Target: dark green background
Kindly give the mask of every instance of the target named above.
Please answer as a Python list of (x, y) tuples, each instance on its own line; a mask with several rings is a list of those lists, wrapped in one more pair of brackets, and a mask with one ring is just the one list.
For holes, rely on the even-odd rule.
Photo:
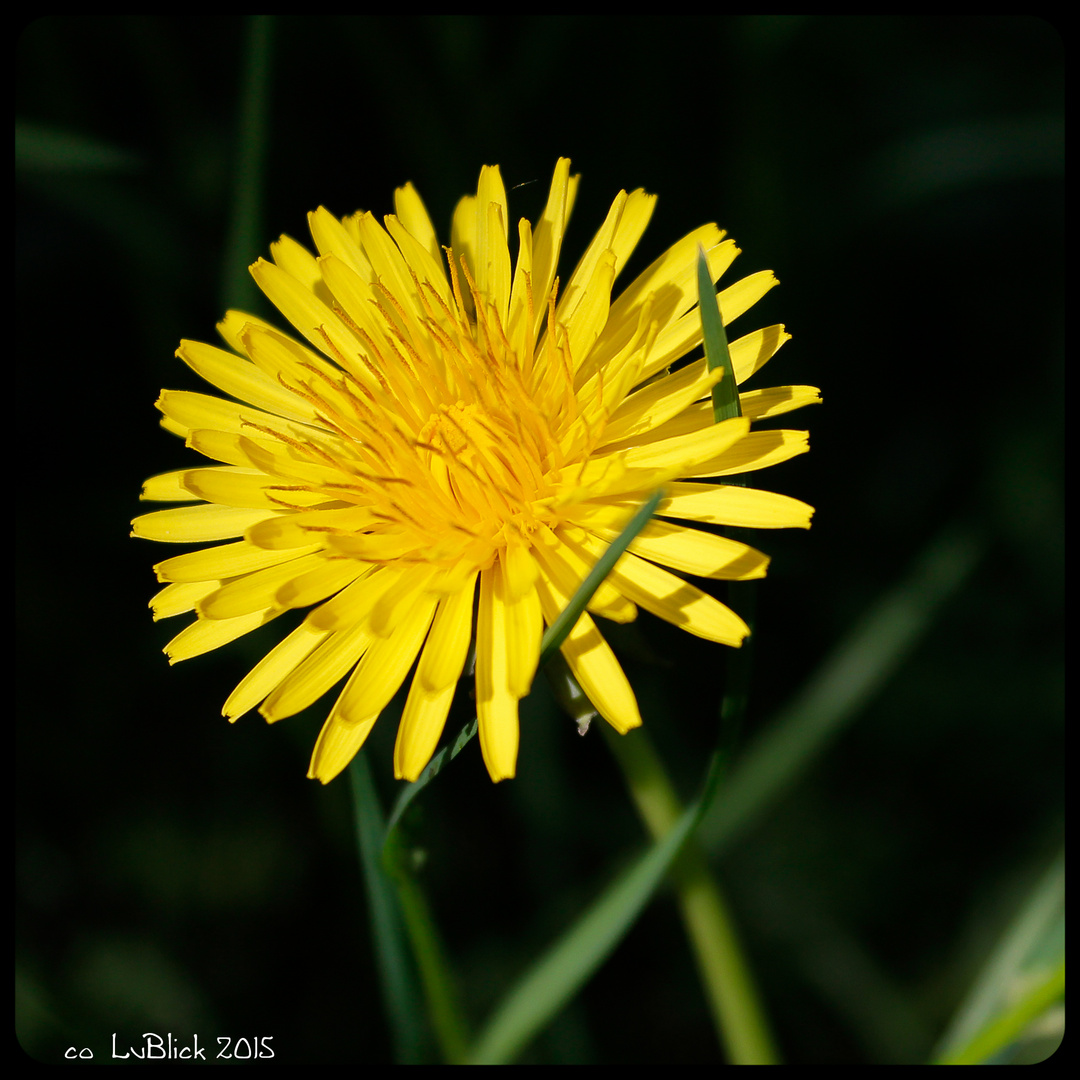
[[(818, 507), (812, 531), (759, 537), (774, 563), (761, 592), (749, 739), (794, 694), (836, 642), (949, 524), (968, 530), (982, 553), (973, 573), (883, 692), (718, 863), (784, 1053), (791, 1062), (924, 1061), (1000, 929), (1060, 843), (1063, 664), (1063, 41), (1054, 26), (1034, 18), (755, 17), (752, 18), (281, 18), (272, 25), (270, 120), (258, 241), (231, 264), (252, 262), (283, 231), (305, 242), (308, 209), (391, 211), (393, 187), (413, 180), (445, 240), (455, 199), (474, 188), (481, 164), (500, 163), (516, 217), (538, 215), (558, 155), (583, 174), (563, 266), (580, 254), (619, 188), (645, 187), (661, 199), (625, 280), (692, 227), (715, 219), (744, 249), (734, 271), (775, 270), (783, 283), (734, 327), (739, 333), (782, 320), (795, 336), (755, 384), (809, 383), (822, 387), (826, 405), (785, 419), (811, 428), (813, 453), (765, 474), (761, 483)], [(215, 341), (214, 322), (237, 297), (225, 283), (246, 23), (241, 19), (99, 18), (37, 20), (24, 30), (17, 48), (17, 386), (9, 394), (18, 469), (18, 1038), (31, 1056), (54, 1061), (72, 1044), (107, 1060), (111, 1035), (271, 1036), (280, 1062), (384, 1062), (390, 1054), (350, 826), (345, 778), (324, 789), (303, 776), (326, 703), (269, 729), (254, 715), (231, 727), (218, 714), (224, 698), (276, 635), (244, 641), (170, 670), (159, 651), (180, 623), (151, 624), (152, 563), (174, 552), (127, 537), (142, 479), (196, 460), (155, 423), (158, 388), (202, 388), (173, 354), (181, 336)], [(523, 709), (519, 779), (492, 787), (474, 743), (426, 796), (414, 839), (428, 851), (424, 878), (474, 1022), (644, 841), (602, 739), (578, 737), (541, 684)], [(672, 900), (656, 901), (612, 958), (527, 1056), (534, 1061), (707, 1062), (721, 1058)], [(638, 689), (647, 723), (687, 798), (695, 792), (715, 730), (720, 651), (644, 615), (627, 633), (611, 634)], [(367, 745), (376, 781), (390, 800), (393, 720), (386, 716)]]

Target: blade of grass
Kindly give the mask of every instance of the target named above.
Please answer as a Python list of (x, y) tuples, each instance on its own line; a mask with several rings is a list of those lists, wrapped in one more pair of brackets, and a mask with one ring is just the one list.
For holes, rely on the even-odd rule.
[(1014, 1042), (1029, 1024), (1056, 1002), (1064, 987), (1065, 862), (1063, 851), (1031, 887), (1027, 899), (997, 944), (935, 1051), (934, 1060), (940, 1064), (978, 1064), (1001, 1052)]
[(449, 963), (423, 890), (408, 864), (408, 856), (397, 833), (386, 841), (383, 851), (384, 868), (395, 883), (408, 938), (419, 972), (429, 1017), (445, 1063), (457, 1063), (462, 1060), (469, 1040), (465, 1021), (458, 1004), (459, 998)]
[[(734, 920), (695, 836), (689, 837), (669, 874), (677, 892), (679, 906), (704, 988), (709, 1000), (718, 1037), (730, 1064), (777, 1064), (778, 1058), (750, 968), (743, 955)], [(635, 806), (653, 839), (664, 837), (684, 811), (644, 728), (625, 738), (601, 725), (607, 743), (619, 763)], [(723, 744), (717, 751), (720, 761), (730, 760), (729, 729), (721, 728)], [(713, 793), (708, 789), (700, 802), (702, 811), (707, 809)]]
[(382, 815), (365, 754), (361, 751), (353, 759), (348, 768), (353, 797), (355, 825), (365, 886), (370, 906), (370, 919), (379, 974), (396, 1061), (400, 1063), (417, 1063), (423, 1061), (426, 1032), (423, 1019), (425, 1011), (413, 968), (395, 886), (384, 870), (382, 859), (384, 832)]
[(712, 389), (714, 418), (717, 423), (742, 415), (738, 390), (730, 357), (727, 337), (704, 250), (699, 245), (698, 252), (697, 274), (699, 297), (699, 308), (708, 370), (723, 369), (724, 376)]
[(925, 549), (906, 578), (884, 595), (829, 655), (805, 687), (743, 755), (712, 810), (702, 824), (700, 843), (713, 856), (743, 832), (756, 816), (810, 765), (820, 751), (882, 688), (934, 622), (937, 611), (965, 583), (980, 557), (982, 544), (973, 534), (951, 526)]
[(1065, 989), (1065, 960), (1063, 958), (1017, 1001), (997, 1015), (965, 1045), (937, 1059), (936, 1064), (983, 1064), (1005, 1050), (1020, 1037), (1029, 1026), (1063, 998)]
[(663, 496), (663, 489), (658, 489), (640, 508), (600, 558), (566, 607), (544, 633), (541, 644), (539, 664), (542, 666), (561, 644), (572, 629), (594, 594), (631, 542), (641, 531), (650, 520)]
[(263, 247), (265, 240), (261, 223), (265, 168), (268, 141), (274, 16), (254, 15), (247, 18), (244, 41), (239, 112), (237, 119), (236, 155), (228, 230), (224, 247), (221, 289), (224, 308), (250, 309), (260, 294), (247, 268)]
[[(420, 792), (475, 735), (478, 726), (475, 719), (459, 734), (452, 747), (442, 749), (428, 765), (417, 780), (401, 791), (382, 837), (383, 866), (395, 880), (412, 951), (420, 970), (430, 1014), (446, 1060), (458, 1062), (462, 1058), (466, 1036), (464, 1022), (457, 1009), (449, 972), (426, 901), (409, 873), (400, 844), (400, 823), (405, 811)], [(628, 545), (651, 518), (663, 494), (659, 489), (638, 511), (596, 564), (565, 609), (542, 638), (540, 663), (550, 658), (571, 630), (597, 589)], [(386, 968), (389, 975), (395, 972), (388, 959)]]
[(562, 1008), (608, 956), (635, 921), (665, 877), (688, 836), (692, 833), (718, 782), (721, 765), (719, 755), (713, 756), (702, 797), (687, 809), (664, 838), (645, 853), (606, 890), (563, 937), (536, 962), (510, 992), (482, 1030), (466, 1060), (473, 1064), (510, 1062)]
[(15, 121), (15, 163), (17, 174), (35, 173), (56, 174), (107, 174), (133, 171), (143, 165), (142, 159), (135, 153), (106, 141), (23, 121)]

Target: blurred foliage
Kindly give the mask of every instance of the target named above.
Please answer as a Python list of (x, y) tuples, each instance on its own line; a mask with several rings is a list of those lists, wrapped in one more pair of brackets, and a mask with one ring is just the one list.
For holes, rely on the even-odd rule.
[[(204, 388), (172, 355), (181, 336), (209, 340), (226, 303), (264, 304), (236, 274), (283, 231), (305, 240), (308, 209), (390, 211), (393, 187), (412, 179), (440, 228), (486, 162), (501, 164), (515, 215), (537, 216), (556, 157), (566, 153), (583, 176), (567, 257), (582, 251), (619, 188), (645, 187), (661, 200), (625, 280), (692, 227), (716, 219), (744, 249), (737, 272), (774, 268), (782, 282), (735, 330), (783, 321), (795, 335), (761, 379), (822, 386), (825, 407), (791, 419), (811, 427), (813, 452), (769, 475), (770, 485), (818, 507), (810, 534), (759, 536), (774, 563), (760, 593), (747, 754), (821, 682), (821, 665), (953, 528), (979, 551), (963, 583), (834, 732), (799, 759), (714, 858), (788, 1061), (841, 1063), (914, 1062), (945, 1053), (961, 1019), (979, 1028), (980, 981), (1046, 887), (1062, 833), (1063, 605), (1063, 40), (1054, 25), (1033, 17), (278, 18), (262, 43), (267, 131), (251, 131), (252, 25), (241, 18), (131, 17), (41, 18), (24, 29), (16, 51), (17, 311), (20, 315), (20, 403), (47, 428), (51, 447), (18, 501), (17, 1033), (24, 1050), (43, 1061), (88, 1046), (98, 1061), (145, 1031), (272, 1039), (278, 1061), (386, 1061), (391, 1054), (343, 779), (324, 789), (302, 778), (325, 705), (270, 729), (252, 715), (230, 728), (219, 705), (279, 630), (168, 670), (159, 650), (177, 628), (148, 619), (157, 549), (126, 537), (142, 479), (192, 459), (154, 420), (159, 388)], [(471, 1017), (478, 1020), (644, 843), (602, 739), (579, 735), (541, 679), (523, 706), (519, 779), (491, 786), (473, 743), (417, 803), (408, 834)], [(706, 1062), (720, 1057), (673, 901), (662, 897), (524, 1059), (549, 1062)], [(720, 695), (717, 649), (645, 616), (609, 636), (626, 660), (652, 735), (687, 801), (700, 786)], [(393, 801), (390, 715), (378, 725), (366, 753), (384, 808)], [(702, 143), (697, 101), (714, 102), (713, 139)], [(455, 732), (473, 715), (464, 692), (447, 730)]]

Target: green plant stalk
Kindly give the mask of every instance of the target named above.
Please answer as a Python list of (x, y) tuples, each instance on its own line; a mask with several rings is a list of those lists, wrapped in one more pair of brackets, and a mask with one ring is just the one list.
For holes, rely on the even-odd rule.
[(428, 1012), (440, 1049), (443, 1061), (450, 1064), (462, 1063), (469, 1041), (466, 1023), (459, 1007), (456, 986), (428, 904), (418, 881), (404, 866), (405, 856), (396, 843), (391, 843), (392, 856), (384, 848), (384, 858), (388, 863), (392, 857), (397, 866), (387, 866), (387, 871), (396, 883), (403, 917), (413, 956), (419, 970)]
[(703, 808), (715, 790), (715, 778), (719, 772), (714, 754), (702, 797), (684, 813), (673, 829), (638, 858), (586, 908), (572, 926), (527, 971), (508, 992), (480, 1032), (467, 1060), (471, 1064), (511, 1063), (529, 1041), (560, 1011), (610, 954), (642, 912), (669, 871), (684, 843), (699, 823)]
[(362, 751), (355, 755), (348, 768), (354, 804), (354, 821), (362, 871), (370, 908), (370, 921), (377, 964), (396, 1062), (404, 1064), (423, 1062), (425, 1037), (421, 1000), (402, 926), (402, 913), (393, 885), (384, 869), (382, 858), (384, 828), (381, 810), (366, 757)]
[[(699, 845), (691, 835), (669, 873), (676, 888), (681, 913), (710, 1003), (717, 1034), (730, 1062), (737, 1064), (773, 1064), (778, 1059), (749, 969), (744, 960), (732, 919)], [(621, 767), (632, 798), (653, 839), (666, 835), (683, 813), (679, 801), (646, 734), (640, 730), (623, 739), (601, 727)], [(708, 370), (722, 369), (723, 377), (712, 389), (713, 419), (718, 423), (741, 415), (741, 406), (722, 318), (704, 250), (698, 248), (697, 279), (704, 348)], [(750, 652), (746, 648), (729, 658), (727, 686), (721, 708), (717, 761), (725, 763), (745, 712), (749, 683)], [(703, 814), (713, 801), (719, 771), (714, 768), (700, 804)], [(745, 603), (737, 606), (747, 609), (754, 599), (753, 591), (746, 590)], [(752, 583), (731, 582), (731, 589)], [(736, 477), (729, 482), (742, 485), (744, 478)]]
[[(776, 1064), (779, 1060), (748, 965), (744, 958), (727, 905), (699, 847), (691, 836), (670, 872), (700, 975), (707, 992), (718, 1035), (731, 1064)], [(669, 832), (684, 812), (646, 732), (639, 730), (622, 737), (600, 725), (622, 770), (636, 808), (652, 838), (659, 839)]]
[(221, 288), (223, 307), (250, 310), (258, 301), (259, 291), (246, 268), (262, 247), (262, 207), (270, 129), (270, 94), (273, 59), (274, 16), (248, 16), (245, 27), (239, 114), (235, 142), (236, 149), (228, 233), (225, 241)]
[(1026, 1028), (1062, 998), (1065, 990), (1065, 961), (1063, 959), (1052, 969), (1018, 1001), (995, 1018), (965, 1045), (938, 1058), (935, 1063), (948, 1065), (981, 1064), (1007, 1048), (1023, 1033)]

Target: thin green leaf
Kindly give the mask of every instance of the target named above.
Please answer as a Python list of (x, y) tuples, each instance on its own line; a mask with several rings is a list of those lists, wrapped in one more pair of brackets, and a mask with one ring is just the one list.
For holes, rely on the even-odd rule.
[(469, 1040), (465, 1021), (458, 1005), (459, 997), (450, 966), (424, 893), (409, 864), (410, 854), (404, 850), (398, 832), (389, 837), (383, 849), (384, 867), (397, 886), (397, 895), (414, 958), (419, 969), (427, 1010), (444, 1062), (455, 1063), (462, 1060)]
[[(1063, 957), (1058, 964), (1048, 972), (1018, 1000), (999, 1014), (966, 1045), (938, 1059), (937, 1064), (983, 1064), (1006, 1050), (1021, 1037), (1027, 1028), (1063, 999), (1065, 987), (1065, 961)], [(1063, 1036), (1063, 1022), (1060, 1026)]]
[(1000, 1054), (1019, 1038), (1027, 1027), (1061, 998), (1064, 986), (1065, 890), (1064, 854), (1059, 854), (1050, 868), (1033, 885), (1026, 900), (986, 962), (936, 1050), (933, 1060), (942, 1064), (976, 1064)]
[(713, 387), (712, 394), (714, 416), (716, 423), (742, 415), (738, 390), (730, 357), (727, 337), (704, 250), (699, 246), (697, 271), (700, 315), (708, 370), (723, 369), (723, 378)]
[(510, 1063), (537, 1033), (546, 1026), (608, 956), (640, 914), (664, 878), (700, 818), (708, 793), (715, 788), (715, 776), (720, 768), (715, 756), (703, 798), (687, 809), (672, 830), (618, 878), (555, 945), (543, 955), (509, 993), (477, 1039), (467, 1059), (468, 1063)]
[(15, 161), (17, 173), (72, 174), (99, 174), (132, 171), (142, 165), (142, 160), (137, 154), (101, 140), (17, 120), (15, 127)]
[(937, 611), (966, 581), (981, 555), (982, 545), (974, 536), (950, 527), (928, 546), (905, 579), (883, 596), (831, 653), (805, 687), (742, 756), (721, 797), (702, 825), (699, 841), (712, 856), (745, 830), (756, 815), (810, 765), (826, 744), (878, 693), (933, 624)]
[(542, 666), (561, 644), (572, 629), (594, 594), (633, 539), (639, 534), (651, 518), (663, 496), (663, 489), (658, 489), (642, 506), (600, 558), (566, 607), (548, 628), (542, 638), (539, 662)]
[(223, 306), (248, 310), (256, 303), (259, 292), (247, 269), (262, 249), (265, 241), (262, 223), (262, 207), (270, 124), (270, 94), (274, 16), (257, 15), (248, 17), (245, 29), (240, 105), (237, 123), (235, 169), (228, 231), (224, 248), (222, 287)]
[(418, 778), (403, 789), (397, 799), (387, 825), (387, 839), (394, 832), (404, 813), (413, 800), (442, 769), (449, 761), (454, 759), (468, 742), (475, 736), (478, 730), (478, 722), (475, 718), (459, 732), (452, 746), (441, 749), (431, 760)]
[(416, 1063), (424, 1060), (425, 1029), (422, 1019), (425, 1012), (411, 960), (395, 886), (384, 869), (382, 858), (385, 831), (381, 811), (365, 755), (361, 750), (348, 766), (354, 804), (354, 817), (361, 863), (369, 904), (376, 957), (396, 1061), (400, 1063)]

